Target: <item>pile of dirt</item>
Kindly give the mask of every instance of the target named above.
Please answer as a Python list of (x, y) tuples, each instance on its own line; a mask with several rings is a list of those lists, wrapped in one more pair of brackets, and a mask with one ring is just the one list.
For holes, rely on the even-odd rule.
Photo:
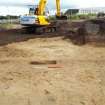
[(92, 20), (78, 21), (74, 22), (66, 21), (59, 21), (57, 24), (57, 32), (61, 34), (64, 34), (64, 39), (69, 39), (75, 44), (84, 45), (86, 43), (93, 42), (97, 44), (98, 43), (105, 43), (105, 19), (90, 19)]
[[(84, 44), (92, 42), (93, 44), (93, 42), (97, 44), (98, 43), (100, 43), (105, 44), (105, 19), (101, 19), (103, 18), (99, 19), (95, 19), (87, 20), (79, 21), (81, 20), (77, 21), (63, 20), (57, 20), (54, 25), (55, 27), (56, 25), (56, 31), (55, 33), (51, 32), (51, 34), (49, 32), (45, 33), (44, 34), (47, 34), (46, 37), (48, 36), (48, 37), (52, 35), (52, 36), (56, 35), (55, 36), (59, 35), (64, 36), (64, 39), (68, 39), (74, 44), (80, 45), (84, 45)], [(20, 34), (21, 32), (22, 31), (20, 26), (19, 25), (17, 29), (14, 29), (16, 28), (9, 30), (5, 30), (1, 29), (2, 32), (0, 32), (0, 36), (2, 33), (2, 35), (6, 33), (11, 34)], [(22, 39), (22, 35), (21, 38), (19, 39)], [(37, 34), (39, 35), (38, 32)], [(43, 36), (43, 32), (42, 34)]]

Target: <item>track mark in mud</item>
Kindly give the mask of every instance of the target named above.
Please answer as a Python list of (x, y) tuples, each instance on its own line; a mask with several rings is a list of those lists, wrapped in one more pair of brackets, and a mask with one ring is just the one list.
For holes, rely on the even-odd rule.
[(38, 69), (39, 68), (54, 68), (52, 69), (56, 68), (54, 69), (59, 68), (63, 68), (64, 67), (63, 64), (58, 64), (60, 63), (55, 60), (44, 60), (42, 61), (31, 61), (30, 64), (32, 65), (36, 65)]
[(0, 64), (7, 64), (11, 61), (9, 60), (2, 60), (1, 59)]
[(44, 60), (42, 61), (31, 61), (30, 64), (33, 65), (42, 65), (53, 64), (57, 64), (57, 61), (55, 60)]

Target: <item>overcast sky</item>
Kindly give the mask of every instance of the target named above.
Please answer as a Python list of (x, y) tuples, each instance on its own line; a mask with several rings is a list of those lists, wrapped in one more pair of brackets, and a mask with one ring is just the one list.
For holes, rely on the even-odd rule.
[[(13, 14), (20, 13), (20, 12), (24, 13), (27, 11), (26, 7), (24, 11), (23, 7), (19, 8), (21, 7), (18, 8), (19, 4), (20, 6), (25, 5), (31, 4), (35, 5), (33, 4), (38, 4), (39, 0), (0, 0), (0, 14), (5, 14), (9, 13)], [(72, 7), (76, 8), (80, 8), (95, 7), (105, 7), (105, 0), (61, 0), (61, 6), (63, 9), (67, 9)], [(55, 9), (56, 8), (55, 3), (56, 0), (48, 0), (47, 6), (51, 11), (51, 9)], [(11, 6), (14, 5), (16, 6), (17, 4), (17, 7), (14, 7), (14, 10), (13, 7), (10, 7), (11, 4)]]
[[(61, 0), (61, 4), (64, 6), (72, 6), (75, 5), (73, 6), (84, 7), (96, 7), (105, 6), (105, 0)], [(16, 4), (34, 4), (35, 3), (36, 4), (40, 1), (38, 0), (0, 0), (0, 4), (13, 4), (11, 3)], [(49, 6), (51, 6), (55, 4), (53, 3), (57, 0), (48, 0), (49, 4)]]

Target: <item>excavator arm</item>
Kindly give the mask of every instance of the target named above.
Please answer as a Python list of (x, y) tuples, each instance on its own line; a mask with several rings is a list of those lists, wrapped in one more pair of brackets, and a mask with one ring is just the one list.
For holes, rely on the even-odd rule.
[[(43, 25), (45, 24), (48, 25), (49, 24), (48, 20), (47, 22), (44, 15), (46, 14), (44, 14), (47, 1), (48, 0), (40, 0), (39, 4), (37, 10), (38, 8), (38, 15), (37, 13), (38, 17), (39, 23)], [(66, 20), (67, 18), (67, 16), (61, 14), (60, 0), (56, 0), (56, 12), (57, 10), (56, 18), (59, 20)]]
[(38, 15), (44, 15), (46, 5), (47, 1), (48, 0), (40, 0), (38, 8)]
[[(37, 10), (36, 13), (36, 15), (44, 16), (46, 4), (47, 2), (47, 0), (40, 0), (39, 4), (36, 10)], [(61, 14), (60, 0), (56, 0), (56, 18), (58, 19), (62, 19), (60, 20), (64, 19), (67, 19), (67, 16)]]
[(50, 24), (45, 15), (45, 11), (47, 0), (40, 0), (39, 3), (39, 4), (35, 11), (35, 15), (37, 15), (38, 23), (38, 24), (43, 26), (44, 25), (49, 25)]
[(56, 9), (57, 13), (56, 14), (56, 18), (59, 20), (67, 20), (67, 16), (61, 14), (61, 13), (60, 0), (56, 0)]
[(59, 16), (61, 15), (61, 11), (60, 7), (61, 9), (60, 4), (60, 0), (56, 0), (56, 11), (57, 11), (56, 15)]
[[(44, 13), (47, 1), (48, 0), (40, 0), (38, 8), (38, 15), (43, 15)], [(60, 0), (56, 0), (56, 9), (57, 13), (56, 14), (57, 16), (61, 16), (61, 9), (60, 4)]]

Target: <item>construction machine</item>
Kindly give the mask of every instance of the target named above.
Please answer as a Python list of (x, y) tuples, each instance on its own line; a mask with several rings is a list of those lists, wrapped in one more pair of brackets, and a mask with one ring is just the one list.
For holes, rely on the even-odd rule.
[[(48, 18), (49, 16), (46, 15), (46, 6), (47, 0), (40, 0), (39, 5), (34, 8), (30, 8), (29, 13), (28, 15), (22, 16), (20, 18), (20, 24), (23, 26), (27, 26), (25, 27), (29, 30), (26, 31), (30, 31), (34, 30), (34, 32), (37, 28), (49, 26), (50, 25), (51, 27), (51, 23)], [(57, 10), (56, 17), (58, 19), (64, 19), (62, 20), (67, 19), (67, 17), (61, 14), (60, 1), (61, 0), (56, 0), (56, 12)]]
[(56, 0), (56, 11), (57, 11), (56, 15), (56, 19), (59, 20), (67, 20), (67, 16), (61, 13), (60, 0)]
[(34, 8), (30, 8), (29, 10), (29, 14), (24, 16), (21, 16), (20, 19), (20, 24), (24, 26), (36, 26), (37, 27), (42, 26), (49, 25), (49, 22), (45, 14), (46, 0), (40, 0), (39, 5), (38, 6)]

